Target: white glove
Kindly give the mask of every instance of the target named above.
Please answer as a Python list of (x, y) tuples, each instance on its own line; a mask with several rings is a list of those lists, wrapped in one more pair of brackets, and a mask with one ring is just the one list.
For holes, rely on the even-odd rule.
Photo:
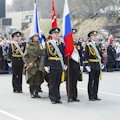
[(68, 65), (64, 65), (65, 71), (66, 71), (68, 67), (66, 66)]
[(8, 63), (8, 66), (11, 67), (12, 67), (12, 62)]
[(91, 72), (91, 68), (88, 66), (86, 66), (86, 70), (89, 72)]
[(105, 66), (103, 65), (105, 64), (101, 64), (101, 69), (103, 70)]
[(80, 71), (83, 72), (83, 66), (80, 66)]
[(45, 66), (44, 68), (47, 73), (51, 72), (50, 71), (50, 67)]

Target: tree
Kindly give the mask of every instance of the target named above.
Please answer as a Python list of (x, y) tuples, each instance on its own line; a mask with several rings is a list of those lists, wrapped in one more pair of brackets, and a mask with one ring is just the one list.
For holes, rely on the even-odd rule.
[[(120, 4), (120, 0), (68, 0), (71, 14), (73, 18), (79, 18), (79, 17), (81, 18), (93, 16), (97, 14), (101, 8), (104, 8), (110, 5)], [(33, 10), (33, 6), (34, 0), (13, 0), (13, 5), (12, 10), (14, 7), (14, 11), (18, 11)], [(37, 5), (38, 3), (40, 13), (43, 19), (44, 18), (51, 18), (51, 0), (37, 0)], [(63, 13), (63, 10), (64, 0), (55, 0), (55, 4), (56, 12), (59, 17), (62, 17)]]

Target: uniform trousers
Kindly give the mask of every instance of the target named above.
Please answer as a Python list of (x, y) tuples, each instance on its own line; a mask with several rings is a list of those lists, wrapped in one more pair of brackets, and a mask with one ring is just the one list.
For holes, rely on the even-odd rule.
[(93, 68), (89, 74), (88, 88), (88, 93), (89, 99), (95, 99), (99, 96), (97, 96), (99, 84), (99, 80), (100, 70), (93, 70)]

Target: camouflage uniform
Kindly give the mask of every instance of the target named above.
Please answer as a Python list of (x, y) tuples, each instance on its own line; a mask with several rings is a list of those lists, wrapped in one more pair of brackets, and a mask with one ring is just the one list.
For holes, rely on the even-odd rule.
[[(30, 86), (30, 91), (31, 95), (35, 96), (33, 97), (38, 97), (39, 85), (41, 85), (42, 81), (43, 83), (44, 78), (43, 78), (44, 76), (43, 72), (44, 74), (44, 49), (41, 49), (41, 47), (39, 41), (35, 42), (28, 42), (27, 48), (26, 51), (26, 55), (24, 56), (27, 67), (26, 70), (26, 78), (27, 82)], [(31, 63), (33, 63), (33, 67), (29, 69), (28, 66)]]

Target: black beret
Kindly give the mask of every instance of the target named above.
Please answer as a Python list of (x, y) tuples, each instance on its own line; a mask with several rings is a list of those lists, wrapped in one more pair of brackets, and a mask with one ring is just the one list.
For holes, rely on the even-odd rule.
[(52, 28), (49, 32), (49, 34), (55, 33), (59, 33), (60, 31), (60, 29), (58, 28)]
[(14, 35), (20, 35), (21, 37), (22, 33), (20, 31), (16, 31), (14, 32), (13, 32), (11, 36), (14, 37)]
[(96, 31), (92, 31), (88, 33), (88, 37), (91, 37), (91, 35), (97, 35), (98, 32)]
[(74, 33), (77, 33), (77, 29), (72, 29), (73, 34)]

